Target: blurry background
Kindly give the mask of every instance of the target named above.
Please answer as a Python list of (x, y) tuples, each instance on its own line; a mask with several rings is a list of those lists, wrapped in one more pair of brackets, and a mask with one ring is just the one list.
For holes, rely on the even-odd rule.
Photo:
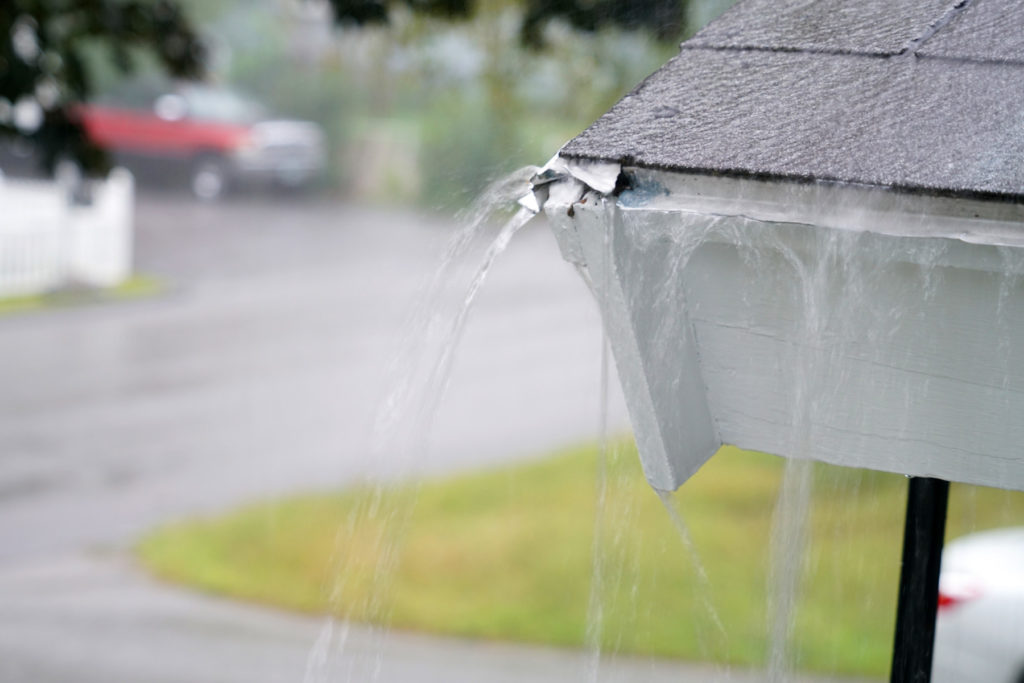
[[(766, 661), (771, 520), (783, 474), (780, 459), (730, 451), (701, 472), (683, 503), (714, 591), (641, 477), (628, 436), (599, 453), (602, 339), (596, 306), (541, 221), (526, 226), (496, 262), (470, 316), (429, 436), (410, 426), (420, 418), (388, 403), (410, 372), (404, 362), (438, 340), (415, 323), (427, 314), (455, 315), (514, 193), (473, 204), (490, 183), (526, 165), (538, 165), (674, 53), (678, 42), (731, 5), (729, 0), (670, 2), (481, 1), (467, 17), (464, 3), (284, 0), (18, 2), (0, 9), (0, 448), (0, 681), (703, 681), (736, 666), (731, 681)], [(886, 669), (899, 548), (900, 477), (817, 469), (805, 608), (796, 610), (794, 665), (829, 677), (882, 676)], [(954, 487), (955, 532), (1020, 523), (1019, 495)], [(629, 433), (613, 370), (606, 420), (610, 434)], [(475, 216), (480, 227), (436, 283), (447, 245)], [(398, 624), (395, 631), (334, 624), (309, 612)], [(405, 480), (426, 473), (428, 484), (389, 492), (360, 482)], [(658, 22), (653, 6), (674, 8), (674, 21)], [(75, 25), (97, 34), (72, 40)]]
[[(341, 671), (353, 657), (375, 662), (383, 647), (368, 631), (349, 636), (348, 654), (324, 645), (323, 621), (235, 603), (159, 583), (152, 572), (184, 551), (183, 564), (210, 577), (227, 577), (210, 554), (178, 541), (141, 543), (167, 524), (226, 513), (242, 505), (315, 491), (343, 492), (366, 477), (392, 479), (415, 470), (439, 474), (540, 457), (556, 448), (597, 439), (601, 327), (588, 293), (542, 224), (529, 226), (496, 264), (466, 330), (428, 448), (404, 459), (382, 447), (373, 429), (381, 403), (395, 387), (394, 359), (419, 343), (407, 323), (481, 189), (515, 168), (547, 161), (559, 146), (673, 53), (686, 28), (671, 36), (596, 20), (592, 32), (559, 17), (537, 24), (536, 48), (522, 41), (526, 3), (481, 3), (469, 18), (442, 19), (397, 2), (386, 24), (337, 23), (329, 3), (286, 0), (50, 3), (24, 1), (0, 7), (0, 405), (0, 681), (223, 681), (370, 680), (365, 674)], [(420, 640), (400, 633), (387, 639), (388, 680), (490, 680), (577, 676), (584, 659)], [(241, 574), (283, 591), (297, 580), (260, 570), (274, 530), (305, 544), (313, 559), (293, 562), (324, 596), (346, 575), (331, 572), (340, 546), (317, 535), (307, 517), (256, 511), (258, 525), (228, 543), (227, 555), (244, 563)], [(455, 308), (505, 209), (486, 219), (442, 293)], [(724, 5), (694, 2), (686, 6), (686, 27), (696, 27)], [(344, 511), (315, 519), (330, 540), (346, 518)], [(608, 418), (614, 432), (627, 429), (617, 397)], [(286, 561), (307, 552), (295, 547), (275, 554)], [(593, 504), (583, 504), (580, 520), (593, 520)], [(585, 589), (590, 569), (570, 582)]]

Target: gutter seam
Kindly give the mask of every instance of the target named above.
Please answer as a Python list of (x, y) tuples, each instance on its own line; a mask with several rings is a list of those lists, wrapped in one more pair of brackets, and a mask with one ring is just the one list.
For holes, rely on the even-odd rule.
[(956, 55), (946, 55), (922, 53), (915, 50), (922, 44), (914, 45), (915, 52), (905, 48), (897, 52), (868, 52), (853, 50), (832, 49), (808, 47), (748, 45), (714, 45), (688, 44), (684, 43), (681, 47), (680, 55), (685, 51), (732, 52), (798, 54), (811, 54), (844, 57), (859, 57), (871, 59), (885, 59), (913, 57), (920, 60), (929, 60), (959, 63), (1003, 65), (1008, 66), (1024, 66), (1024, 59), (1005, 58), (997, 59)]
[(788, 182), (798, 184), (823, 184), (847, 187), (880, 188), (907, 194), (981, 200), (1012, 204), (1024, 204), (1024, 190), (1018, 192), (941, 187), (903, 182), (881, 184), (868, 180), (763, 171), (752, 170), (740, 167), (723, 167), (715, 168), (656, 163), (652, 163), (631, 154), (613, 154), (603, 155), (574, 152), (564, 148), (558, 153), (562, 158), (619, 164), (623, 167), (634, 167), (660, 171), (719, 177), (743, 178), (752, 180)]
[(934, 23), (927, 28), (921, 35), (916, 38), (912, 39), (900, 53), (901, 55), (912, 54), (917, 54), (919, 48), (962, 14), (967, 8), (973, 4), (974, 0), (959, 0), (961, 1), (951, 7)]

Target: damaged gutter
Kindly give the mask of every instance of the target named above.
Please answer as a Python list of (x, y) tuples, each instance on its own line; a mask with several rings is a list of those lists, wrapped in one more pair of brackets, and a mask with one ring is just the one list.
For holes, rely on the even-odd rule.
[(621, 172), (621, 165), (614, 162), (603, 162), (578, 159), (566, 159), (556, 154), (530, 180), (530, 192), (519, 200), (520, 204), (535, 213), (540, 212), (549, 203), (560, 206), (569, 206), (578, 201), (590, 190), (602, 195), (611, 195), (616, 188)]
[[(531, 192), (520, 200), (532, 212), (543, 210), (565, 260), (575, 265), (596, 298), (626, 399), (645, 475), (654, 488), (673, 491), (726, 443), (779, 455), (1006, 488), (1024, 489), (1024, 460), (1001, 456), (1022, 440), (1020, 374), (1005, 374), (1017, 363), (1011, 343), (1005, 353), (965, 354), (962, 349), (988, 349), (992, 343), (991, 330), (1024, 330), (1024, 309), (1013, 304), (1024, 277), (1024, 205), (913, 194), (853, 183), (792, 183), (669, 171), (555, 156), (531, 179)], [(791, 366), (777, 362), (793, 350), (818, 348), (798, 322), (806, 315), (799, 302), (820, 296), (829, 309), (852, 311), (865, 319), (827, 330), (836, 353), (831, 364), (802, 366), (807, 376), (827, 387), (843, 377), (842, 410), (821, 412), (805, 447), (792, 430), (805, 418), (790, 403)], [(909, 311), (882, 345), (877, 337), (877, 325), (889, 310)], [(836, 247), (855, 243), (858, 249), (841, 252), (844, 265), (834, 273), (819, 270)], [(842, 298), (852, 281), (854, 292), (870, 284), (878, 299), (863, 303)], [(714, 246), (687, 251), (685, 271), (679, 270), (680, 240)], [(760, 245), (760, 267), (744, 262), (742, 246)], [(968, 417), (956, 430), (946, 429), (945, 415), (951, 408)], [(906, 395), (928, 397), (904, 420)], [(821, 233), (859, 233), (853, 241)], [(900, 434), (900, 448), (891, 448), (891, 434)], [(993, 308), (966, 302), (1000, 302)], [(869, 281), (849, 277), (873, 272)], [(843, 285), (813, 289), (818, 282)]]
[[(789, 223), (901, 237), (932, 237), (1000, 247), (1024, 247), (1024, 203), (958, 198), (919, 193), (908, 193), (864, 184), (829, 182), (795, 183), (780, 179), (754, 179), (623, 166), (619, 163), (555, 156), (531, 180), (531, 191), (518, 201), (534, 213), (544, 210), (549, 216), (572, 212), (572, 206), (592, 193), (595, 200), (612, 199), (620, 208), (742, 217), (765, 222)], [(560, 239), (567, 260), (566, 245)]]
[[(623, 386), (645, 475), (655, 490), (673, 491), (717, 451), (722, 443), (707, 404), (692, 327), (687, 314), (674, 300), (659, 298), (669, 309), (649, 315), (635, 310), (636, 292), (620, 270), (631, 247), (616, 226), (622, 197), (629, 183), (619, 163), (564, 158), (556, 155), (531, 179), (531, 191), (519, 203), (533, 212), (544, 211), (564, 259), (575, 265), (597, 300), (602, 313), (603, 324)], [(665, 414), (657, 407), (672, 403), (686, 419), (665, 419)], [(656, 323), (663, 334), (651, 333)]]
[(575, 204), (592, 200), (593, 205), (599, 204), (612, 195), (620, 185), (622, 170), (620, 163), (565, 158), (556, 153), (531, 179), (529, 193), (519, 199), (519, 204), (534, 213), (545, 212), (550, 219), (550, 226), (555, 236), (564, 260), (577, 266), (586, 280), (591, 281), (584, 267), (586, 262), (573, 219)]

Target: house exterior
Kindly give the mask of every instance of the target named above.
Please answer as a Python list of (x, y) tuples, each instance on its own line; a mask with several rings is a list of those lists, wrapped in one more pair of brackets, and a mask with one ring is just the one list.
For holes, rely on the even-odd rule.
[(725, 443), (786, 456), (1005, 488), (1024, 489), (1024, 246), (1024, 6), (1009, 0), (823, 0), (746, 0), (682, 45), (681, 52), (559, 152), (535, 181), (528, 203), (547, 212), (565, 258), (581, 267), (602, 310), (647, 477), (656, 489), (675, 490)]
[(0, 220), (0, 299), (34, 295), (70, 287), (113, 287), (129, 279), (132, 269), (134, 193), (134, 179), (125, 169), (114, 169), (104, 181), (91, 181), (89, 202), (75, 201), (71, 188), (59, 181), (0, 178), (0, 205), (4, 208)]

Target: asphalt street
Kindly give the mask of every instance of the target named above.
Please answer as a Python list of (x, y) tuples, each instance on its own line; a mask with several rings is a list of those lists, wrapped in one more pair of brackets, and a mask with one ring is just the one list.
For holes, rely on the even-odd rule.
[[(129, 547), (153, 525), (307, 489), (340, 488), (364, 476), (408, 476), (409, 462), (397, 465), (374, 445), (373, 420), (378, 403), (388, 390), (388, 363), (403, 345), (403, 326), (423, 284), (434, 271), (456, 225), (450, 218), (390, 208), (359, 208), (322, 200), (245, 199), (207, 206), (160, 194), (140, 195), (137, 207), (135, 254), (137, 271), (158, 278), (166, 285), (162, 295), (129, 302), (56, 309), (0, 318), (0, 679), (4, 681), (301, 681), (321, 622), (211, 602), (181, 590), (155, 585), (131, 565)], [(532, 456), (597, 434), (600, 337), (597, 313), (577, 275), (562, 260), (544, 225), (526, 227), (494, 269), (467, 324), (431, 445), (411, 464), (428, 475)], [(397, 663), (431, 648), (419, 641), (412, 655), (395, 656), (397, 676), (386, 680), (486, 680), (454, 669), (443, 648), (433, 658), (434, 668)], [(612, 411), (616, 428), (626, 428), (620, 401)]]
[[(122, 558), (97, 556), (52, 557), (45, 562), (0, 568), (0, 677), (3, 681), (102, 683), (120, 682), (185, 683), (332, 683), (376, 681), (380, 683), (564, 683), (571, 681), (611, 683), (755, 683), (764, 679), (762, 673), (628, 657), (603, 657), (598, 678), (590, 677), (592, 660), (585, 652), (501, 643), (442, 638), (392, 631), (383, 637), (360, 628), (347, 633), (343, 657), (327, 657), (323, 666), (315, 645), (340, 625), (190, 593), (155, 583)], [(825, 683), (820, 679), (798, 677), (791, 683)]]
[[(188, 205), (175, 196), (143, 196), (138, 203), (137, 269), (165, 281), (167, 293), (142, 301), (46, 311), (0, 319), (0, 452), (0, 559), (11, 559), (128, 544), (142, 531), (164, 521), (231, 507), (243, 501), (310, 488), (339, 488), (360, 475), (398, 475), (387, 453), (375, 453), (372, 430), (376, 407), (387, 392), (388, 364), (402, 344), (403, 324), (422, 284), (431, 275), (454, 228), (451, 220), (404, 211), (356, 208), (330, 202), (238, 201), (216, 206)], [(495, 461), (534, 456), (559, 445), (596, 436), (600, 324), (587, 290), (564, 262), (545, 226), (527, 226), (495, 267), (468, 321), (429, 450), (414, 464), (422, 470), (438, 472), (484, 466)], [(624, 429), (623, 411), (617, 409), (612, 423)]]
[[(183, 202), (179, 196), (143, 194), (137, 205), (136, 270), (164, 281), (165, 292), (143, 300), (48, 310), (0, 317), (0, 682), (268, 683), (371, 680), (367, 674), (345, 672), (350, 662), (380, 661), (375, 680), (385, 683), (446, 681), (662, 681), (757, 680), (758, 676), (647, 660), (618, 659), (602, 663), (599, 680), (587, 675), (590, 659), (583, 653), (391, 633), (382, 638), (359, 628), (348, 633), (345, 649), (323, 648), (326, 622), (230, 602), (159, 584), (132, 563), (130, 548), (143, 532), (159, 524), (299, 491), (340, 488), (361, 478), (407, 476), (410, 468), (432, 475), (534, 457), (559, 446), (597, 437), (601, 334), (597, 310), (579, 277), (562, 259), (545, 225), (526, 226), (497, 263), (469, 319), (428, 449), (400, 465), (376, 447), (372, 429), (376, 407), (388, 390), (388, 363), (402, 343), (404, 321), (454, 229), (452, 219), (405, 210), (350, 206), (333, 202), (249, 198), (208, 206)], [(617, 431), (628, 428), (620, 395), (611, 399), (610, 424)]]

